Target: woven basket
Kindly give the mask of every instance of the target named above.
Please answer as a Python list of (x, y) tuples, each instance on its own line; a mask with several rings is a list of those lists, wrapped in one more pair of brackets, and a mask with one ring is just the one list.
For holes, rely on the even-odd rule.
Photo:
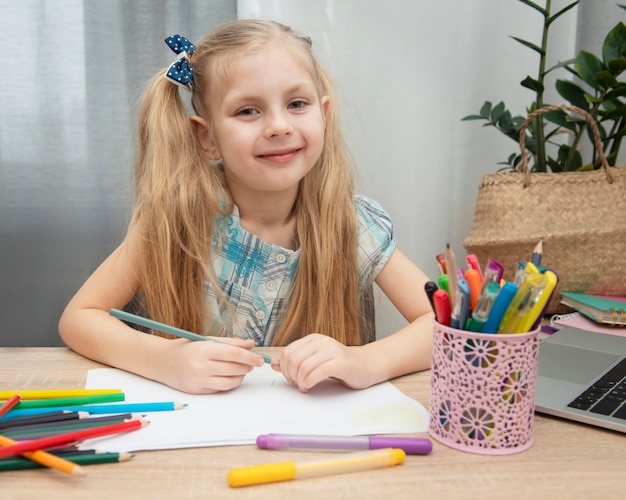
[[(521, 126), (520, 143), (522, 154), (519, 171), (490, 174), (481, 179), (472, 227), (463, 244), (468, 253), (475, 253), (484, 266), (490, 257), (498, 260), (505, 268), (504, 279), (513, 280), (519, 261), (529, 261), (537, 241), (542, 240), (543, 252), (542, 264), (554, 270), (560, 278), (556, 291), (546, 311), (550, 313), (565, 312), (571, 309), (561, 305), (559, 290), (604, 295), (626, 295), (626, 168), (609, 167), (603, 153), (598, 128), (592, 116), (580, 108), (563, 105), (542, 108), (530, 114)], [(602, 169), (592, 171), (553, 173), (529, 173), (524, 133), (532, 120), (541, 113), (560, 109), (572, 111), (585, 117), (593, 133), (595, 146), (602, 163)]]

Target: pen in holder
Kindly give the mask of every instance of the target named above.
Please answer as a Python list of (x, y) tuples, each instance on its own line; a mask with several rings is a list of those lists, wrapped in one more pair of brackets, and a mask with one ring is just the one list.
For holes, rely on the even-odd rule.
[(434, 321), (434, 333), (429, 410), (430, 415), (429, 434), (436, 440), (452, 448), (473, 453), (499, 455), (511, 454), (524, 451), (532, 446), (539, 329), (519, 334), (488, 334), (450, 328)]

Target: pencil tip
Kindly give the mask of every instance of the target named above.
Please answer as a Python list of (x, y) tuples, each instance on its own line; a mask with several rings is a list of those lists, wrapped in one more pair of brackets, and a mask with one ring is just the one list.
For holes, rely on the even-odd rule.
[(81, 467), (78, 465), (77, 465), (71, 469), (71, 475), (75, 475), (85, 477), (87, 476), (87, 472)]

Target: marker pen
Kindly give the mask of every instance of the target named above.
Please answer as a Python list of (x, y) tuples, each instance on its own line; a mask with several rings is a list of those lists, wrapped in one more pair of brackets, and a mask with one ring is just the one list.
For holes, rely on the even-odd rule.
[(268, 434), (258, 436), (256, 441), (258, 448), (274, 450), (293, 449), (355, 450), (360, 450), (392, 448), (402, 449), (406, 454), (421, 455), (429, 454), (432, 449), (432, 442), (426, 438), (420, 438), (385, 436), (328, 436), (306, 435)]
[(378, 450), (341, 454), (314, 461), (296, 463), (289, 461), (231, 469), (226, 477), (230, 487), (238, 487), (315, 477), (334, 474), (362, 471), (385, 467), (390, 467), (402, 463), (406, 456), (405, 451), (398, 449), (387, 448)]

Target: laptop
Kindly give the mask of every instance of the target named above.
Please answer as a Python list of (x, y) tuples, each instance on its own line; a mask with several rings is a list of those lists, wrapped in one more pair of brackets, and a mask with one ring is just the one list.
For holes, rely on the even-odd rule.
[(566, 327), (552, 334), (541, 341), (539, 349), (535, 404), (535, 411), (547, 414), (626, 433), (626, 337), (589, 331), (571, 327)]

